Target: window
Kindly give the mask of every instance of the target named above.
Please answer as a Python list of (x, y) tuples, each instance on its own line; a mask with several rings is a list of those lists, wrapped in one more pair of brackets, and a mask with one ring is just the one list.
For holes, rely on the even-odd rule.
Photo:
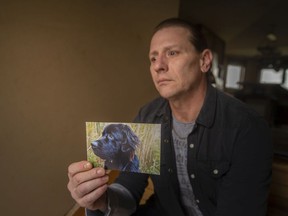
[(285, 78), (284, 82), (282, 86), (283, 87), (287, 89), (288, 89), (288, 69), (286, 69), (285, 74)]
[(241, 84), (240, 86), (239, 82), (243, 81), (244, 75), (244, 68), (240, 66), (234, 65), (228, 65), (227, 70), (226, 78), (226, 82), (225, 87), (228, 88), (239, 89), (241, 88)]
[(260, 83), (265, 83), (276, 84), (280, 84), (282, 83), (283, 75), (283, 69), (279, 70), (280, 71), (276, 71), (273, 69), (262, 69), (260, 75)]

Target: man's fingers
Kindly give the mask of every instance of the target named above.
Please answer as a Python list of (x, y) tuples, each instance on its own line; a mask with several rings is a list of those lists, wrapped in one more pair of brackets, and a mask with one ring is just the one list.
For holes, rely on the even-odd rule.
[(90, 193), (96, 189), (102, 186), (107, 184), (109, 179), (110, 178), (106, 175), (107, 176), (100, 177), (96, 179), (89, 181), (83, 182), (85, 183), (80, 184), (76, 187), (75, 187), (73, 192), (79, 197), (84, 197), (85, 195)]
[(68, 174), (69, 178), (80, 172), (82, 172), (92, 169), (93, 167), (91, 163), (87, 161), (82, 161), (80, 162), (72, 163), (68, 168)]
[(86, 161), (77, 162), (72, 164), (68, 167), (68, 173), (69, 181), (67, 187), (71, 194), (72, 198), (76, 200), (80, 205), (86, 208), (88, 207), (95, 209), (102, 208), (106, 208), (106, 198), (105, 200), (106, 195), (105, 193), (107, 189), (108, 185), (109, 177), (106, 173), (105, 168), (99, 167), (93, 168), (93, 166), (90, 162)]
[[(92, 210), (100, 208), (103, 206), (103, 202), (102, 202), (98, 199), (102, 199), (99, 197), (101, 197), (106, 193), (108, 185), (106, 184), (103, 185), (97, 188), (93, 191), (92, 191), (79, 199), (78, 198), (78, 202), (80, 205), (81, 206), (88, 208)], [(97, 200), (101, 202), (95, 203), (95, 202)], [(104, 200), (106, 200), (105, 198)]]
[(107, 177), (109, 176), (105, 174), (105, 170), (102, 168), (95, 168), (84, 172), (74, 174), (74, 175), (71, 179), (70, 177), (70, 181), (72, 181), (75, 186), (78, 185), (82, 184), (82, 183), (97, 179), (100, 179), (106, 176)]

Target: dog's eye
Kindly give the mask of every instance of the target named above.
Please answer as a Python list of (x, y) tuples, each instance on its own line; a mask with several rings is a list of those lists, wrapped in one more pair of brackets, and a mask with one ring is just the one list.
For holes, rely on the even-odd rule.
[(110, 134), (107, 135), (108, 139), (112, 139), (111, 140), (115, 138)]

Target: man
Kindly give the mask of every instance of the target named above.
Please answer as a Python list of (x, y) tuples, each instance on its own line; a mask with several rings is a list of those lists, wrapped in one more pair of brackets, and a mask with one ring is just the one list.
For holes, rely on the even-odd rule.
[(79, 204), (87, 209), (87, 215), (158, 215), (229, 216), (265, 216), (269, 185), (271, 177), (272, 149), (268, 126), (258, 115), (239, 101), (223, 93), (211, 86), (207, 78), (212, 63), (212, 53), (207, 47), (205, 39), (197, 28), (185, 21), (175, 18), (164, 21), (157, 26), (153, 35), (150, 46), (149, 58), (151, 63), (150, 70), (156, 88), (161, 96), (142, 108), (134, 122), (161, 123), (161, 176), (150, 176), (154, 185), (154, 193), (150, 198), (145, 206), (138, 205), (147, 184), (148, 175), (143, 174), (121, 173), (116, 182), (107, 187), (108, 176), (102, 168), (92, 168), (91, 164), (86, 161), (78, 162), (69, 166), (68, 171), (69, 180), (68, 187), (72, 196)]

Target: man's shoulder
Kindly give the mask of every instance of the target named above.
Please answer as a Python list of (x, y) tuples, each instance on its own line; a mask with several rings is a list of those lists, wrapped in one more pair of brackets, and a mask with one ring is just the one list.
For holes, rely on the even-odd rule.
[(263, 121), (263, 119), (259, 113), (254, 109), (242, 101), (237, 98), (222, 91), (218, 90), (218, 103), (217, 107), (222, 111), (224, 115), (223, 116), (229, 119), (233, 119), (233, 122), (241, 122), (249, 120), (250, 121)]
[(168, 102), (167, 100), (161, 97), (156, 97), (158, 98), (155, 98), (149, 102), (144, 105), (141, 109), (151, 109), (151, 108), (155, 109), (155, 108), (159, 110), (165, 109), (166, 106)]
[(168, 101), (165, 99), (161, 97), (158, 97), (141, 107), (137, 117), (135, 121), (140, 122), (154, 122), (162, 116), (167, 110), (168, 105)]

